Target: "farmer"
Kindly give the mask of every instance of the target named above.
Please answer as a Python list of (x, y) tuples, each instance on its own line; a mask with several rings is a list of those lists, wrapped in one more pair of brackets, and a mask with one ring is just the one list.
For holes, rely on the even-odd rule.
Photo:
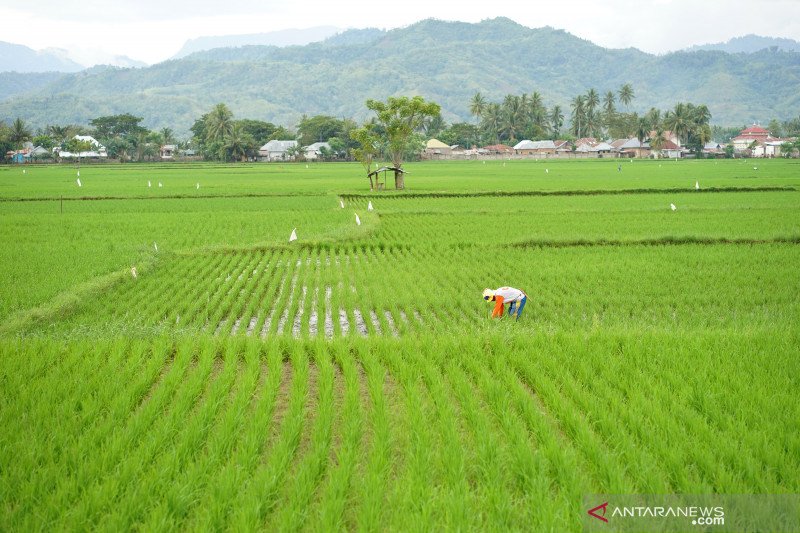
[(516, 315), (516, 320), (520, 317), (528, 297), (525, 292), (519, 289), (508, 287), (501, 287), (495, 290), (487, 288), (483, 290), (483, 298), (487, 301), (496, 302), (491, 317), (502, 317), (504, 313), (504, 305), (509, 303), (509, 315), (512, 316)]

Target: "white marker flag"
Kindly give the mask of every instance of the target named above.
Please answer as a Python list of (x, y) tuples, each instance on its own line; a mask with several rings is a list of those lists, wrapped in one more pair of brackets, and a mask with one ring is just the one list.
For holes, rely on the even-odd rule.
[(162, 182), (158, 182), (158, 187), (163, 187), (163, 186)]
[(152, 185), (151, 186), (151, 182), (152, 181), (148, 180), (147, 185), (149, 189)]
[(152, 243), (154, 244), (154, 249), (157, 253), (158, 251), (158, 247), (156, 242)]
[(699, 190), (700, 189), (699, 182), (700, 181), (696, 181), (695, 188), (697, 190)]
[(77, 173), (77, 177), (80, 177), (80, 172), (78, 169)]
[(78, 177), (77, 181), (76, 179), (78, 187), (82, 187), (82, 184), (80, 179)]
[(670, 207), (672, 211), (676, 211), (677, 209), (677, 208), (674, 203), (673, 205), (671, 202)]
[(294, 228), (291, 233), (290, 237), (289, 238), (289, 243), (298, 239), (296, 232), (296, 228)]
[(374, 209), (372, 204), (371, 201), (369, 201), (368, 206), (368, 211), (373, 211)]
[(343, 210), (344, 206), (345, 208), (343, 200), (340, 199), (339, 204), (340, 202), (340, 206)]
[(198, 191), (200, 187), (199, 183), (200, 182), (196, 183), (196, 188)]
[(356, 224), (360, 226), (361, 224), (360, 218), (359, 217), (357, 213), (355, 215)]

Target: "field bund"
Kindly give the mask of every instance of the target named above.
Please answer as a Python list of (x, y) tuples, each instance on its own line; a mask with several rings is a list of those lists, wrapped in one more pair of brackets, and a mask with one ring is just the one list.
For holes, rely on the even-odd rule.
[[(580, 530), (584, 494), (775, 494), (800, 492), (799, 322), (800, 316), (800, 163), (791, 160), (637, 161), (613, 161), (476, 161), (409, 164), (406, 191), (372, 193), (356, 164), (83, 166), (78, 188), (75, 167), (0, 167), (0, 383), (0, 530), (60, 529), (423, 529)], [(521, 320), (490, 320), (481, 290), (503, 285), (520, 286), (530, 297)]]

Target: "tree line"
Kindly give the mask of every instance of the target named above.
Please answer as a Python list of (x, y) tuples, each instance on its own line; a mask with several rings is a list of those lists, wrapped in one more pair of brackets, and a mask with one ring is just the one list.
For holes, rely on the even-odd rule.
[[(178, 150), (216, 161), (247, 161), (257, 157), (259, 148), (271, 140), (298, 140), (298, 146), (291, 149), (288, 156), (302, 158), (302, 148), (316, 142), (326, 142), (329, 147), (320, 148), (322, 159), (360, 159), (367, 153), (394, 162), (419, 156), (426, 139), (435, 137), (447, 144), (468, 147), (495, 144), (515, 144), (520, 140), (564, 139), (568, 141), (588, 137), (599, 139), (635, 137), (658, 150), (667, 142), (666, 132), (674, 132), (682, 145), (698, 153), (713, 138), (726, 140), (736, 135), (741, 128), (710, 127), (711, 113), (706, 105), (680, 102), (666, 111), (653, 108), (642, 114), (629, 109), (636, 96), (633, 87), (627, 83), (615, 90), (607, 90), (601, 95), (594, 87), (572, 98), (567, 109), (557, 104), (547, 107), (539, 91), (518, 95), (508, 94), (500, 101), (494, 103), (478, 92), (470, 100), (469, 109), (476, 121), (447, 124), (439, 112), (424, 106), (432, 103), (409, 98), (401, 100), (391, 98), (382, 103), (374, 100), (367, 101), (365, 106), (375, 114), (360, 126), (352, 118), (338, 118), (326, 115), (302, 116), (295, 129), (261, 120), (236, 117), (226, 104), (220, 103), (197, 119), (190, 129), (191, 138), (178, 140), (172, 129), (150, 130), (141, 125), (143, 118), (128, 113), (94, 118), (87, 125), (52, 125), (33, 131), (19, 118), (7, 125), (0, 121), (0, 151), (18, 150), (26, 140), (49, 151), (55, 147), (71, 151), (68, 146), (76, 135), (92, 135), (106, 147), (109, 158), (125, 161), (146, 161), (158, 159), (162, 146), (174, 144)], [(800, 117), (786, 121), (771, 120), (768, 128), (774, 136), (800, 136)], [(413, 126), (398, 146), (390, 132), (399, 127), (401, 118), (413, 121), (402, 126), (404, 131)], [(400, 118), (400, 112), (412, 115)]]
[[(683, 145), (699, 152), (705, 143), (711, 140), (712, 132), (710, 125), (711, 114), (707, 106), (688, 103), (677, 103), (674, 108), (665, 112), (652, 108), (643, 115), (629, 111), (630, 104), (636, 98), (631, 84), (624, 84), (617, 90), (606, 90), (602, 96), (594, 87), (571, 99), (570, 110), (564, 110), (559, 104), (547, 109), (540, 93), (535, 91), (530, 94), (508, 95), (500, 102), (490, 102), (478, 92), (473, 97), (470, 104), (470, 111), (478, 120), (477, 132), (479, 141), (509, 144), (513, 144), (522, 139), (536, 140), (549, 139), (575, 140), (589, 137), (599, 139), (622, 138), (637, 138), (643, 142), (649, 140), (653, 148), (659, 149), (667, 140), (664, 132), (670, 131), (676, 134)], [(564, 128), (566, 118), (565, 111), (569, 112), (569, 128)]]

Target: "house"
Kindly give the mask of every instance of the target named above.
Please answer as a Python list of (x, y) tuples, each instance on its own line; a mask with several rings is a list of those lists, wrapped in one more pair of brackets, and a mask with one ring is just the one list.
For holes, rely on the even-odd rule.
[(594, 146), (590, 150), (589, 152), (596, 153), (599, 158), (608, 157), (615, 157), (614, 148), (609, 143), (605, 142), (600, 142)]
[(754, 143), (757, 145), (762, 144), (768, 140), (771, 136), (767, 130), (755, 124), (740, 131), (740, 134), (731, 140), (735, 151), (740, 152), (747, 150)]
[(331, 146), (326, 142), (316, 142), (304, 148), (305, 160), (316, 160), (323, 156), (322, 155), (323, 149), (329, 154), (332, 152)]
[(509, 146), (502, 144), (496, 144), (483, 147), (487, 154), (492, 155), (509, 155), (513, 154), (513, 148)]
[(521, 141), (513, 147), (515, 154), (520, 155), (551, 155), (556, 153), (556, 147), (554, 141), (550, 140), (531, 141), (530, 139)]
[(160, 154), (161, 159), (165, 160), (169, 160), (173, 159), (175, 153), (177, 148), (175, 144), (166, 144), (161, 147)]
[(432, 138), (426, 142), (426, 147), (424, 151), (424, 156), (428, 158), (435, 159), (448, 158), (452, 153), (452, 148), (448, 145), (434, 138)]
[(78, 153), (73, 153), (62, 150), (58, 150), (58, 157), (63, 158), (91, 158), (96, 159), (107, 158), (107, 153), (106, 148), (93, 137), (88, 135), (75, 135), (74, 138), (80, 141), (84, 141), (89, 142), (92, 147), (91, 150)]
[(705, 157), (720, 157), (725, 155), (725, 146), (721, 144), (714, 141), (710, 141), (705, 144), (702, 151)]
[(621, 148), (628, 140), (629, 139), (614, 139), (609, 143), (612, 147), (613, 151), (618, 152), (619, 152)]
[(6, 152), (6, 158), (10, 159), (11, 163), (19, 164), (26, 163), (30, 161), (30, 150), (26, 149), (20, 150), (14, 150)]
[(665, 140), (662, 144), (660, 149), (654, 152), (654, 157), (659, 157), (671, 159), (679, 158), (683, 156), (682, 149), (676, 143), (670, 140)]
[(621, 157), (638, 158), (648, 158), (651, 154), (651, 149), (648, 142), (643, 142), (645, 143), (640, 142), (638, 138), (632, 137), (619, 147)]
[(749, 150), (752, 157), (776, 157), (780, 155), (781, 147), (788, 139), (784, 139), (772, 136), (769, 131), (754, 124), (747, 128), (741, 130), (740, 134), (731, 140), (735, 152), (745, 152)]
[(295, 140), (272, 140), (263, 145), (259, 150), (259, 160), (264, 161), (286, 161), (294, 158), (288, 155), (288, 151), (297, 147), (299, 142)]
[(778, 157), (781, 155), (781, 147), (785, 141), (784, 139), (777, 139), (775, 140), (769, 140), (757, 146), (752, 149), (751, 156), (760, 158), (765, 157), (769, 158)]
[(44, 157), (50, 154), (51, 152), (47, 149), (40, 145), (33, 148), (30, 153), (31, 153), (31, 157)]

